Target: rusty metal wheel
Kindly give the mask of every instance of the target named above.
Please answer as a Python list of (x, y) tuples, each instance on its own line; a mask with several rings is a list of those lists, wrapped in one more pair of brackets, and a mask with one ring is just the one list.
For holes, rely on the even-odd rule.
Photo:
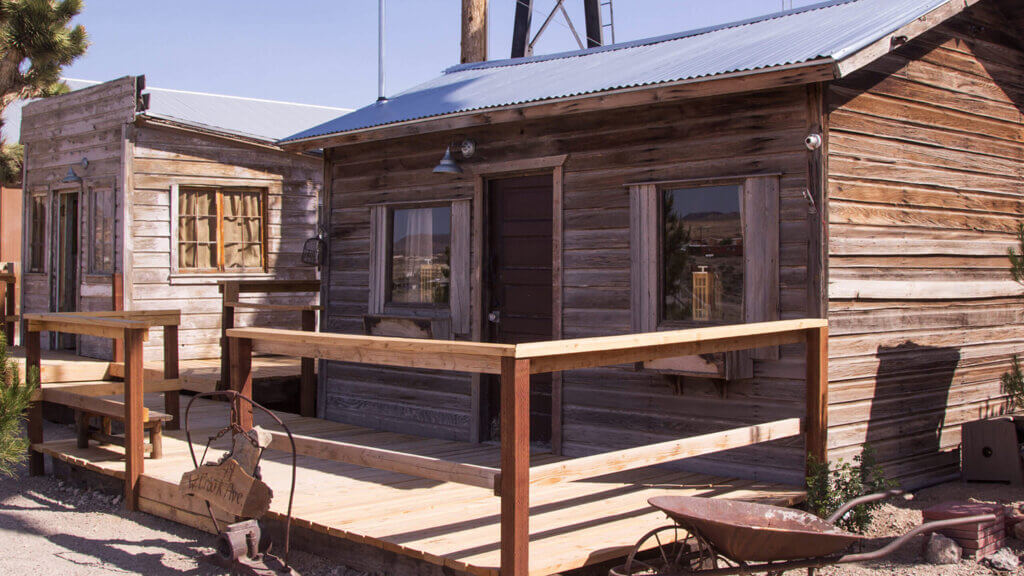
[(650, 531), (641, 538), (628, 555), (625, 564), (610, 569), (610, 576), (679, 576), (698, 573), (704, 569), (714, 568), (716, 563), (716, 554), (710, 545), (699, 534), (676, 525), (667, 525)]

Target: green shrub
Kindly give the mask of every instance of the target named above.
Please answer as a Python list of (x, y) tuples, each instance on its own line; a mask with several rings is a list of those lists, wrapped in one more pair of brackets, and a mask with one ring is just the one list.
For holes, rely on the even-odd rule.
[(18, 366), (9, 356), (5, 337), (0, 333), (0, 475), (14, 477), (17, 466), (23, 462), (27, 453), (28, 443), (22, 432), (22, 424), (33, 393), (38, 387), (38, 372), (34, 369), (30, 371), (26, 383), (21, 382)]
[(1009, 410), (1024, 408), (1024, 373), (1022, 371), (1019, 359), (1017, 355), (1012, 355), (1011, 370), (1001, 376), (1002, 393), (1008, 395)]
[[(826, 463), (818, 462), (812, 456), (807, 459), (807, 510), (822, 518), (828, 517), (844, 503), (862, 495), (885, 491), (891, 488), (894, 484), (886, 479), (882, 469), (877, 463), (873, 448), (866, 443), (861, 454), (854, 457), (853, 462), (845, 462), (841, 459), (831, 467)], [(881, 501), (857, 506), (836, 522), (838, 526), (849, 531), (863, 533), (869, 526), (874, 512), (882, 505)]]

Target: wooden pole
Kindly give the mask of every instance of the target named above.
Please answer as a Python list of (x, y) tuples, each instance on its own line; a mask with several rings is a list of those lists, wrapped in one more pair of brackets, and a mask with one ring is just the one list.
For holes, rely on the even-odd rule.
[[(317, 384), (315, 370), (315, 359), (303, 357), (301, 361), (300, 402), (300, 415), (308, 417), (315, 417), (316, 411)], [(314, 310), (302, 310), (302, 330), (311, 332), (315, 331), (316, 325), (316, 318)]]
[[(123, 275), (120, 273), (114, 273), (112, 276), (112, 311), (122, 311), (124, 306), (123, 291)], [(117, 339), (113, 339), (113, 362), (118, 363), (124, 362), (124, 353), (123, 340)]]
[(806, 379), (807, 383), (806, 404), (806, 448), (808, 455), (813, 457), (819, 462), (827, 462), (828, 404), (828, 327), (807, 329), (806, 356)]
[(511, 54), (511, 58), (521, 58), (525, 56), (529, 56), (528, 52), (533, 4), (533, 0), (517, 0), (514, 18), (514, 23)]
[(231, 373), (231, 347), (226, 333), (228, 329), (234, 328), (234, 307), (227, 304), (238, 301), (239, 289), (238, 283), (228, 282), (221, 285), (222, 299), (221, 344), (221, 378), (217, 389), (222, 390), (229, 389), (233, 381)]
[[(8, 346), (13, 346), (15, 337), (15, 313), (16, 315), (15, 295), (16, 291), (15, 286), (15, 280), (13, 278), (5, 283), (5, 313), (6, 317), (4, 325), (5, 326), (4, 333)], [(14, 263), (8, 263), (5, 268), (13, 277), (15, 273)]]
[(461, 63), (481, 62), (487, 60), (487, 0), (462, 0), (461, 40)]
[(500, 575), (505, 576), (529, 576), (529, 517), (530, 431), (529, 419), (530, 407), (530, 360), (505, 357), (501, 361), (500, 413), (501, 425), (501, 532)]
[(125, 329), (124, 334), (125, 351), (124, 370), (125, 378), (124, 389), (125, 419), (125, 466), (124, 491), (125, 509), (130, 510), (137, 510), (138, 502), (139, 480), (144, 470), (144, 428), (143, 423), (144, 413), (143, 394), (144, 390), (143, 375), (143, 346), (146, 329)]
[[(42, 400), (31, 403), (28, 412), (27, 433), (30, 446), (28, 451), (30, 475), (37, 476), (45, 473), (45, 467), (43, 454), (32, 449), (32, 445), (43, 443), (43, 427)], [(34, 369), (40, 376), (40, 387), (41, 385), (41, 365), (40, 332), (30, 330), (26, 335), (26, 370), (25, 377), (27, 382), (29, 373)]]
[[(164, 378), (168, 380), (179, 378), (179, 356), (178, 337), (179, 333), (177, 325), (165, 325), (164, 329), (163, 370)], [(180, 395), (178, 390), (164, 392), (165, 404), (165, 412), (174, 418), (166, 424), (168, 430), (180, 430)]]
[[(252, 340), (247, 338), (230, 338), (229, 347), (231, 351), (231, 372), (233, 379), (231, 383), (231, 389), (250, 399), (252, 398), (252, 376), (251, 369), (252, 347)], [(246, 430), (253, 427), (253, 414), (252, 407), (248, 402), (237, 401), (235, 407), (235, 423)]]

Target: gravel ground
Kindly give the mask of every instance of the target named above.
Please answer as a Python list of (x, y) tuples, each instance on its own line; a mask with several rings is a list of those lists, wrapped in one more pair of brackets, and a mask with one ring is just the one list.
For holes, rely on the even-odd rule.
[[(0, 575), (30, 575), (105, 576), (112, 574), (181, 575), (212, 576), (230, 573), (198, 558), (211, 551), (215, 540), (212, 535), (146, 514), (125, 512), (118, 497), (76, 488), (50, 476), (28, 477), (24, 468), (16, 478), (0, 478)], [(361, 573), (327, 563), (314, 556), (293, 551), (291, 555), (294, 568), (303, 576), (355, 576)], [(74, 434), (69, 428), (49, 425), (45, 433), (48, 439), (69, 438)]]
[[(868, 531), (869, 540), (863, 548), (870, 550), (880, 547), (894, 537), (905, 533), (922, 522), (922, 510), (933, 505), (950, 501), (965, 501), (1008, 504), (1024, 502), (1024, 488), (993, 484), (959, 483), (948, 483), (917, 492), (911, 500), (893, 499), (878, 510)], [(982, 564), (967, 560), (955, 565), (932, 565), (925, 562), (922, 555), (925, 536), (919, 536), (884, 561), (861, 565), (843, 565), (824, 568), (818, 572), (824, 576), (955, 576), (998, 574), (1008, 574), (995, 571)], [(1019, 556), (1024, 552), (1024, 543), (1011, 537), (1007, 541), (1009, 548)], [(1024, 575), (1023, 568), (1017, 570), (1014, 574)]]

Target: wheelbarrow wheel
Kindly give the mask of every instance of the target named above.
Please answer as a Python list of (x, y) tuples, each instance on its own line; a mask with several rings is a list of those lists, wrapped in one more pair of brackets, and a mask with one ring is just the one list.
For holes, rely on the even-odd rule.
[(610, 576), (669, 576), (693, 574), (716, 566), (716, 553), (699, 533), (687, 530), (677, 525), (667, 525), (650, 531), (642, 537), (631, 550), (624, 564), (610, 569)]

